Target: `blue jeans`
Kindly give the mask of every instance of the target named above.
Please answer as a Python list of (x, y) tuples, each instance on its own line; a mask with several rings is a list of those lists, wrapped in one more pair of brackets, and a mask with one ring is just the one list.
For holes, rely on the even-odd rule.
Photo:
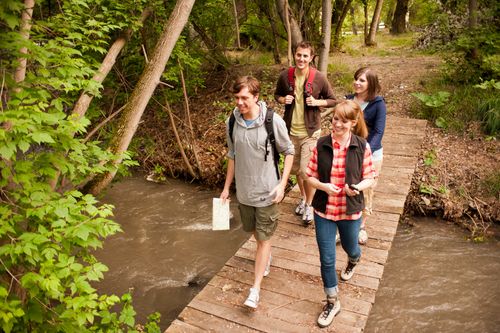
[(355, 220), (346, 220), (334, 221), (320, 217), (315, 212), (314, 216), (315, 224), (316, 238), (320, 254), (321, 270), (321, 274), (326, 295), (335, 296), (337, 293), (338, 278), (335, 270), (336, 258), (336, 235), (338, 227), (342, 247), (347, 254), (350, 262), (358, 262), (361, 256), (361, 249), (358, 243), (358, 236), (362, 218)]

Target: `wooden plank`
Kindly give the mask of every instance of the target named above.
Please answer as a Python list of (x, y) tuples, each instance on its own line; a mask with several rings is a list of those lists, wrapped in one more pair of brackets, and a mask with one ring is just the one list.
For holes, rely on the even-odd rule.
[[(188, 306), (183, 310), (179, 316), (179, 319), (188, 324), (194, 326), (198, 326), (202, 327), (204, 332), (208, 331), (219, 332), (240, 332), (244, 333), (259, 332), (259, 331), (240, 325), (237, 323), (230, 321), (224, 319), (208, 313), (204, 312), (198, 310)], [(168, 331), (170, 333), (170, 327)]]
[[(189, 305), (194, 308), (204, 312), (211, 313), (219, 317), (229, 321), (238, 323), (256, 330), (264, 332), (308, 332), (307, 328), (302, 326), (290, 324), (284, 321), (274, 318), (270, 318), (257, 311), (249, 311), (249, 310), (236, 307), (221, 305), (224, 303), (210, 303), (200, 299), (201, 297), (195, 297)], [(203, 293), (205, 289), (204, 289), (199, 293)]]
[(404, 156), (391, 154), (387, 153), (384, 150), (384, 155), (382, 172), (385, 172), (385, 169), (388, 167), (398, 168), (399, 167), (407, 169), (411, 169), (414, 170), (417, 161), (416, 161), (415, 157), (411, 156)]
[(187, 323), (180, 320), (176, 319), (171, 324), (168, 329), (168, 332), (175, 333), (184, 333), (188, 332), (197, 333), (205, 332), (205, 330)]

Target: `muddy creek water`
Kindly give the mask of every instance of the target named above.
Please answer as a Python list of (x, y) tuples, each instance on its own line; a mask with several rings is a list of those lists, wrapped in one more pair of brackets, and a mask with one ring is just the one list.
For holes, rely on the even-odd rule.
[[(166, 185), (148, 182), (141, 177), (133, 177), (116, 184), (109, 189), (103, 201), (115, 205), (115, 220), (120, 223), (124, 231), (106, 240), (103, 249), (97, 252), (97, 256), (109, 269), (104, 280), (97, 286), (101, 292), (122, 294), (133, 287), (134, 306), (138, 314), (137, 320), (142, 323), (148, 314), (157, 311), (162, 314), (161, 324), (162, 332), (197, 293), (237, 250), (248, 237), (242, 230), (237, 214), (231, 221), (231, 231), (211, 231), (211, 200), (220, 193), (171, 179)], [(415, 228), (399, 227), (376, 299), (365, 332), (500, 332), (500, 285), (497, 280), (500, 269), (500, 247), (498, 242), (475, 244), (466, 241), (462, 230), (430, 219), (419, 219)]]

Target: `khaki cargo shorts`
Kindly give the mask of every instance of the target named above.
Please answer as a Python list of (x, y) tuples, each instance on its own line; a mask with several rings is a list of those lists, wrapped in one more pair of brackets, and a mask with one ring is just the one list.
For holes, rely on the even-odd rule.
[(278, 205), (274, 204), (266, 207), (258, 207), (248, 206), (240, 203), (239, 208), (243, 230), (247, 232), (254, 232), (256, 240), (262, 241), (269, 240), (273, 235), (277, 227), (279, 214)]
[(312, 155), (312, 150), (316, 147), (319, 134), (312, 137), (307, 136), (305, 137), (301, 137), (290, 135), (290, 138), (294, 146), (295, 151), (293, 163), (291, 171), (291, 175), (304, 176), (306, 175), (307, 166)]

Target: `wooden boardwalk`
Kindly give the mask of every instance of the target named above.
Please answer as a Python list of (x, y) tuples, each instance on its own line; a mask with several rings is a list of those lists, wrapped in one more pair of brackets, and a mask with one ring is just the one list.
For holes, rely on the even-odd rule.
[[(261, 288), (261, 298), (257, 311), (252, 311), (242, 305), (253, 282), (253, 262), (255, 242), (252, 236), (210, 281), (207, 285), (188, 305), (165, 332), (201, 332), (205, 331), (220, 332), (362, 332), (365, 326), (376, 295), (392, 243), (410, 186), (421, 143), (425, 134), (426, 121), (388, 116), (384, 142), (384, 163), (380, 182), (376, 190), (374, 206), (375, 212), (368, 222), (367, 227), (369, 238), (367, 246), (362, 246), (362, 258), (352, 279), (347, 282), (339, 282), (341, 310), (329, 328), (321, 329), (315, 324), (325, 299), (320, 274), (320, 264), (313, 226), (303, 227), (299, 218), (293, 214), (297, 193), (292, 191), (281, 205), (281, 216), (279, 226), (273, 240), (273, 259), (270, 276), (264, 278)], [(346, 253), (337, 245), (337, 272), (346, 265)]]

